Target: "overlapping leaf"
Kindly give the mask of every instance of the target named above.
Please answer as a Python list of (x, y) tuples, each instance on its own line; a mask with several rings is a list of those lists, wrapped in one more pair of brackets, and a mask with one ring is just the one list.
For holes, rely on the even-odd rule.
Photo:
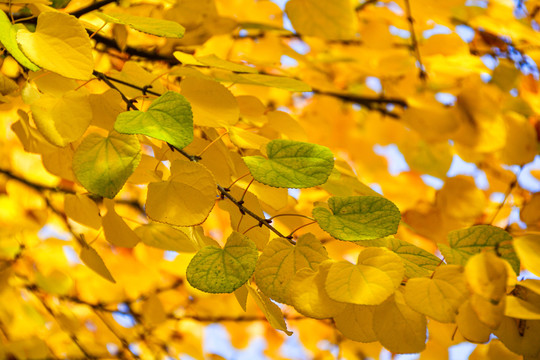
[(119, 24), (127, 25), (134, 29), (148, 34), (171, 38), (182, 38), (185, 32), (185, 28), (177, 22), (161, 19), (139, 16), (123, 13), (97, 13), (102, 19), (108, 22)]
[(189, 264), (186, 273), (187, 279), (192, 286), (200, 290), (211, 293), (231, 293), (247, 282), (255, 270), (258, 257), (258, 253), (255, 244), (246, 236), (239, 233), (233, 233), (229, 237), (223, 249), (215, 246), (208, 246), (198, 251)]
[(323, 146), (307, 143), (289, 140), (278, 140), (271, 140), (266, 147), (266, 152), (267, 158), (260, 156), (247, 156), (243, 158), (253, 177), (258, 181), (264, 184), (276, 187), (297, 188), (307, 188), (323, 184), (328, 178), (333, 168), (334, 162), (333, 155), (329, 149)]
[(376, 196), (351, 196), (347, 197), (331, 197), (328, 201), (329, 210), (323, 206), (314, 208), (313, 215), (318, 222), (321, 228), (337, 239), (349, 241), (368, 240), (380, 238), (390, 235), (395, 234), (401, 217), (399, 210), (392, 202), (384, 198)]
[(138, 111), (127, 111), (119, 114), (114, 125), (115, 130), (120, 133), (129, 134), (143, 134), (166, 142), (174, 146), (179, 149), (182, 149), (193, 141), (193, 117), (190, 104), (182, 95), (172, 91), (168, 91), (153, 102), (146, 112)]

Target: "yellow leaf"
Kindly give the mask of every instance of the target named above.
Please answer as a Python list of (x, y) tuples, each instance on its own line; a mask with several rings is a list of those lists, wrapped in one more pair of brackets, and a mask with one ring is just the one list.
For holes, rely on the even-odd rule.
[(74, 285), (74, 281), (70, 276), (63, 272), (59, 270), (52, 270), (51, 272), (45, 275), (40, 272), (36, 273), (36, 284), (48, 293), (58, 295), (64, 295), (68, 293)]
[(234, 295), (242, 309), (245, 311), (247, 310), (247, 300), (249, 292), (248, 287), (249, 286), (245, 284), (242, 286), (234, 291)]
[(288, 292), (292, 304), (299, 313), (313, 318), (320, 319), (329, 318), (335, 316), (341, 312), (346, 304), (338, 302), (331, 299), (326, 292), (325, 284), (329, 269), (333, 262), (328, 260), (319, 264), (316, 269), (308, 268), (299, 269), (288, 284)]
[(167, 315), (164, 308), (162, 303), (156, 293), (152, 293), (148, 298), (142, 305), (142, 314), (144, 322), (150, 326), (159, 325), (167, 320)]
[(524, 267), (536, 275), (540, 277), (540, 235), (534, 234), (530, 234), (528, 235), (514, 238), (513, 246), (516, 251)]
[(537, 359), (540, 354), (540, 341), (538, 341), (538, 335), (540, 332), (540, 320), (526, 320), (514, 319), (509, 317), (505, 317), (498, 329), (494, 331), (494, 335), (496, 335), (508, 349), (517, 354), (525, 356), (523, 358)]
[(287, 326), (284, 320), (283, 315), (279, 307), (271, 301), (268, 297), (258, 290), (248, 285), (247, 287), (250, 295), (252, 296), (260, 310), (261, 310), (269, 322), (271, 326), (278, 330), (285, 332), (288, 336), (292, 335), (292, 332), (287, 330)]
[(86, 195), (82, 194), (66, 194), (64, 198), (64, 210), (67, 216), (77, 222), (86, 226), (88, 226), (97, 230), (101, 227), (102, 221), (99, 209), (95, 202)]
[(506, 126), (507, 130), (506, 144), (501, 150), (501, 160), (504, 164), (513, 165), (524, 165), (534, 160), (535, 157), (538, 152), (537, 141), (537, 135), (535, 129), (524, 116), (514, 112), (510, 112), (505, 115)]
[(331, 2), (323, 0), (292, 0), (286, 3), (285, 10), (295, 30), (302, 35), (317, 36), (325, 39), (334, 40), (348, 40), (354, 38), (357, 30), (357, 25), (356, 14), (350, 0), (335, 0)]
[(290, 295), (287, 291), (287, 286), (297, 271), (306, 268), (314, 268), (315, 266), (328, 258), (326, 250), (313, 234), (305, 234), (298, 239), (296, 245), (292, 245), (289, 241), (283, 238), (277, 238), (270, 241), (259, 258), (255, 272), (255, 280), (258, 286), (266, 295), (279, 302), (290, 304), (291, 302)]
[(425, 349), (427, 321), (425, 316), (413, 310), (407, 305), (401, 292), (395, 292), (393, 296), (389, 298), (383, 303), (376, 307), (373, 317), (373, 329), (380, 343), (386, 348), (393, 353), (415, 353), (420, 352)]
[(527, 301), (514, 296), (506, 296), (506, 305), (504, 313), (506, 316), (519, 319), (530, 320), (540, 320), (540, 307), (535, 304), (531, 303)]
[(407, 303), (411, 308), (418, 312), (426, 315), (440, 322), (454, 322), (459, 307), (466, 299), (468, 295), (467, 287), (463, 271), (463, 267), (455, 265), (445, 265), (436, 269), (431, 278), (417, 278), (409, 279), (406, 286), (404, 296)]
[(142, 90), (139, 90), (147, 86), (152, 86), (151, 90), (157, 93), (161, 94), (165, 92), (165, 90), (157, 75), (150, 73), (144, 69), (137, 63), (133, 61), (127, 61), (124, 65), (120, 73), (113, 73), (114, 78), (121, 80), (127, 83), (132, 84), (140, 88), (140, 89), (118, 83), (115, 84), (119, 91), (130, 98), (135, 98), (143, 95)]
[(213, 207), (216, 200), (216, 184), (213, 175), (207, 170), (205, 166), (200, 164), (191, 162), (177, 160), (171, 166), (171, 175), (167, 181), (149, 183), (146, 205), (147, 214), (152, 220), (179, 226), (191, 226), (201, 224), (208, 216)]
[(492, 252), (483, 252), (473, 256), (469, 259), (465, 268), (465, 274), (470, 287), (472, 291), (494, 304), (496, 304), (505, 296), (507, 280), (507, 268), (504, 261)]
[(232, 143), (240, 148), (249, 149), (253, 149), (258, 150), (267, 144), (271, 140), (256, 134), (252, 132), (235, 127), (229, 128), (229, 135)]
[(116, 282), (107, 268), (103, 260), (99, 255), (95, 249), (86, 244), (81, 247), (80, 258), (84, 264), (101, 276), (112, 283), (116, 283)]
[(181, 81), (181, 94), (186, 97), (192, 107), (194, 125), (213, 127), (228, 127), (237, 123), (239, 118), (239, 109), (236, 99), (229, 90), (219, 83), (214, 81), (193, 77), (188, 77)]
[(375, 310), (375, 306), (371, 306), (347, 304), (337, 316), (334, 316), (334, 321), (337, 328), (343, 335), (352, 340), (366, 343), (369, 342), (377, 341), (377, 337), (373, 329), (373, 317)]
[(463, 303), (459, 309), (456, 319), (457, 326), (459, 331), (466, 340), (477, 343), (484, 343), (489, 341), (491, 330), (488, 326), (484, 325), (479, 319), (476, 313), (473, 309), (469, 301)]
[(502, 360), (519, 360), (523, 358), (512, 352), (498, 339), (493, 338), (488, 344), (482, 345), (478, 345), (474, 351), (470, 356), (468, 360), (489, 360), (493, 359)]
[(20, 119), (11, 125), (11, 129), (17, 136), (22, 144), (25, 151), (32, 153), (40, 153), (50, 151), (52, 151), (55, 147), (48, 142), (38, 130), (30, 125), (28, 116), (25, 112), (19, 111)]
[(467, 220), (471, 220), (481, 215), (484, 210), (486, 202), (486, 198), (482, 190), (477, 188), (473, 178), (468, 176), (458, 175), (458, 176), (446, 179), (444, 186), (438, 191), (436, 199), (436, 206), (443, 211), (449, 216), (456, 219)]
[(329, 295), (333, 300), (361, 305), (375, 305), (380, 304), (395, 292), (403, 278), (404, 274), (404, 267), (402, 262), (398, 255), (384, 248), (367, 248), (360, 253), (358, 257), (358, 261), (356, 265), (343, 261), (332, 264), (326, 280), (326, 289)]
[(153, 222), (136, 228), (135, 233), (145, 245), (165, 250), (190, 253), (196, 252), (199, 248), (206, 245), (199, 246), (196, 241), (183, 232), (169, 225)]
[(107, 212), (102, 221), (103, 229), (106, 240), (115, 246), (133, 248), (140, 240), (136, 234), (116, 212), (114, 208), (114, 201), (109, 199), (104, 199), (104, 204), (107, 208)]
[(61, 12), (52, 11), (48, 12), (42, 12), (38, 17), (36, 31), (33, 33), (23, 28), (17, 32), (17, 40), (22, 50), (29, 59), (37, 65), (43, 68), (59, 74), (65, 77), (82, 80), (90, 80), (94, 66), (94, 62), (92, 54), (92, 46), (88, 35), (85, 29), (75, 17)]
[(92, 117), (92, 109), (88, 100), (88, 95), (81, 91), (69, 91), (64, 93), (59, 97), (47, 94), (42, 95), (39, 99), (32, 103), (31, 108), (34, 120), (38, 129), (49, 142), (53, 144), (61, 147), (65, 146), (69, 143), (79, 139), (84, 133), (90, 124)]

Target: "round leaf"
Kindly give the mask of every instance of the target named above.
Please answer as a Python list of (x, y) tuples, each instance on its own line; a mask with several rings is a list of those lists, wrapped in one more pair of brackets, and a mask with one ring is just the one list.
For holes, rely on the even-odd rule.
[(223, 249), (216, 246), (208, 246), (198, 251), (189, 264), (186, 273), (187, 279), (192, 286), (202, 291), (212, 293), (231, 293), (246, 283), (253, 273), (257, 262), (258, 252), (255, 244), (246, 236), (236, 232), (230, 235), (225, 246)]
[(141, 134), (165, 141), (171, 144), (177, 148), (182, 149), (193, 141), (193, 116), (191, 110), (191, 106), (184, 96), (172, 91), (168, 91), (153, 102), (146, 112), (138, 111), (127, 111), (118, 115), (114, 127), (116, 131), (126, 134)]
[(22, 25), (12, 25), (5, 12), (1, 10), (0, 15), (0, 42), (6, 49), (20, 64), (33, 71), (38, 71), (39, 67), (29, 60), (24, 53), (20, 50), (16, 40), (17, 32), (20, 26), (25, 27)]
[(396, 233), (401, 217), (399, 209), (390, 201), (384, 198), (377, 196), (351, 196), (347, 197), (331, 197), (328, 201), (329, 210), (323, 207), (316, 207), (313, 211), (313, 216), (318, 222), (321, 228), (337, 239), (349, 241), (366, 240), (381, 238)]
[(258, 181), (264, 184), (276, 187), (293, 188), (308, 188), (320, 185), (326, 182), (334, 166), (334, 160), (332, 152), (326, 147), (314, 144), (290, 140), (277, 139), (269, 142), (266, 147), (267, 158), (260, 156), (248, 156), (243, 158), (253, 177)]
[(93, 133), (85, 137), (75, 152), (73, 159), (73, 171), (78, 181), (90, 192), (108, 198), (113, 198), (121, 189), (126, 181), (138, 165), (141, 158), (140, 148), (140, 144), (136, 136), (119, 134), (112, 132), (106, 137)]

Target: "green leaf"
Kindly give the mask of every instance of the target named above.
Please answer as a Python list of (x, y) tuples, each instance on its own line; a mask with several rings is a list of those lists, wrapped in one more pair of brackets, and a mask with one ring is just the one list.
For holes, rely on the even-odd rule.
[(390, 201), (382, 197), (376, 196), (350, 196), (348, 197), (331, 197), (328, 201), (329, 209), (321, 206), (313, 209), (313, 215), (319, 224), (321, 228), (337, 239), (347, 241), (370, 240), (388, 236), (396, 233), (401, 217), (399, 209)]
[(18, 62), (22, 65), (30, 70), (35, 71), (41, 69), (25, 56), (24, 53), (20, 50), (16, 40), (16, 36), (18, 29), (25, 27), (20, 24), (16, 25), (12, 25), (9, 19), (4, 11), (0, 11), (0, 42), (13, 57)]
[(183, 95), (172, 91), (168, 91), (155, 100), (150, 106), (146, 112), (140, 111), (127, 111), (118, 115), (114, 127), (116, 131), (126, 134), (141, 134), (165, 141), (180, 149), (190, 144), (193, 139), (193, 116), (190, 104)]
[(113, 198), (120, 190), (126, 181), (138, 165), (141, 159), (140, 144), (136, 136), (119, 134), (115, 132), (112, 132), (106, 137), (93, 133), (85, 137), (75, 152), (73, 158), (73, 170), (76, 178), (86, 189), (92, 193), (109, 198)]
[(409, 278), (428, 276), (437, 268), (441, 261), (438, 257), (425, 250), (405, 241), (391, 237), (380, 240), (385, 240), (384, 244), (380, 245), (386, 247), (400, 256), (405, 267), (405, 275)]
[(447, 263), (454, 264), (465, 265), (470, 257), (485, 250), (490, 250), (494, 251), (511, 264), (514, 271), (519, 275), (520, 263), (512, 244), (512, 238), (507, 232), (500, 228), (489, 225), (478, 225), (467, 228), (453, 231), (448, 234), (449, 246), (442, 244), (438, 244), (439, 248)]
[(202, 291), (212, 293), (231, 293), (243, 285), (252, 275), (255, 269), (258, 257), (258, 252), (255, 243), (246, 236), (239, 233), (233, 232), (229, 237), (225, 246), (223, 249), (216, 246), (208, 246), (198, 251), (189, 264), (186, 273), (187, 279), (192, 286)]
[(271, 141), (266, 145), (267, 158), (260, 156), (248, 156), (243, 158), (253, 177), (258, 181), (264, 184), (276, 187), (291, 188), (304, 188), (313, 187), (325, 183), (329, 176), (334, 166), (334, 161), (332, 152), (326, 147), (314, 144), (290, 140), (285, 140), (280, 139)]
[(145, 17), (138, 16), (122, 13), (110, 13), (106, 14), (97, 12), (96, 14), (104, 20), (109, 22), (126, 25), (130, 26), (133, 29), (149, 34), (163, 37), (174, 38), (182, 38), (185, 32), (185, 28), (181, 25), (179, 23), (167, 20)]

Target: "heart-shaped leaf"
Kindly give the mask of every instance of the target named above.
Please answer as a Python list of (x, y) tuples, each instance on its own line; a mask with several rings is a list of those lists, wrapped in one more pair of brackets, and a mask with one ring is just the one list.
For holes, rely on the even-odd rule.
[(258, 181), (264, 184), (276, 187), (293, 188), (308, 188), (320, 185), (326, 182), (334, 166), (334, 158), (332, 152), (326, 147), (314, 144), (290, 140), (278, 139), (269, 142), (266, 146), (267, 159), (261, 156), (247, 156), (243, 158), (253, 177)]
[(208, 246), (198, 251), (189, 264), (186, 273), (187, 279), (192, 286), (202, 291), (212, 293), (231, 293), (243, 285), (252, 275), (255, 269), (258, 257), (258, 252), (255, 243), (246, 236), (235, 232), (230, 235), (224, 248), (222, 249), (216, 246)]
[(73, 170), (76, 178), (86, 189), (92, 193), (109, 198), (113, 198), (121, 189), (126, 181), (138, 165), (141, 159), (140, 144), (136, 136), (119, 134), (115, 132), (112, 132), (106, 137), (93, 133), (85, 137), (75, 152), (73, 159)]
[(141, 134), (165, 141), (179, 149), (182, 149), (193, 141), (193, 117), (190, 104), (185, 97), (178, 93), (172, 91), (168, 91), (153, 102), (146, 112), (140, 111), (127, 111), (118, 115), (114, 127), (116, 131), (126, 134)]
[(399, 209), (390, 201), (382, 197), (376, 196), (350, 196), (348, 197), (331, 197), (328, 201), (329, 210), (323, 206), (314, 208), (313, 215), (318, 222), (321, 228), (337, 239), (348, 241), (368, 240), (380, 238), (396, 233), (401, 216)]

